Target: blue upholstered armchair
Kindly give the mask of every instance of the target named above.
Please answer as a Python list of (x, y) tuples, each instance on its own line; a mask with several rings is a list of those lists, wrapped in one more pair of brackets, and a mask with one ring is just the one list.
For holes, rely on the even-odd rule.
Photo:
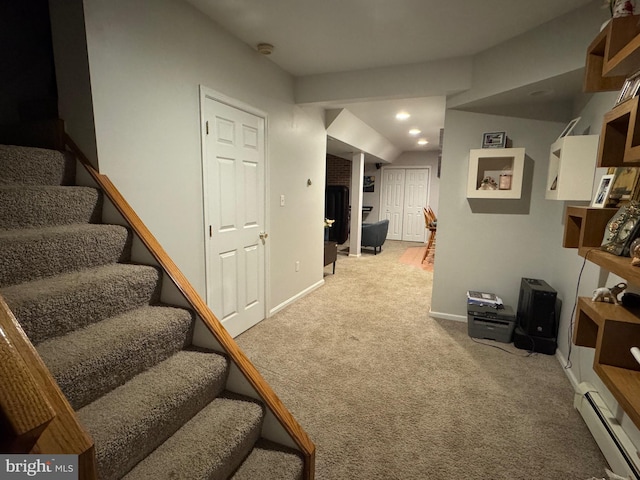
[(378, 250), (381, 251), (381, 248), (386, 239), (389, 225), (389, 219), (385, 219), (374, 223), (363, 223), (362, 228), (361, 247), (374, 247), (374, 254), (377, 255)]

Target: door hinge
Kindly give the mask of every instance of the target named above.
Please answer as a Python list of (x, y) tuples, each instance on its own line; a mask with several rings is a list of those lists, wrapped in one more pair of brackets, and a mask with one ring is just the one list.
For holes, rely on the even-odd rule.
[(212, 236), (212, 227), (210, 224), (209, 229), (209, 234), (211, 238)]
[(210, 122), (206, 121), (206, 133), (208, 136), (209, 132), (209, 123)]

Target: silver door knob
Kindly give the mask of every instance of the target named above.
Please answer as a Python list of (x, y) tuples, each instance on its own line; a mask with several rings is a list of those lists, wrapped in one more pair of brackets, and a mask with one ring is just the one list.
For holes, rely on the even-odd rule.
[(259, 234), (259, 238), (262, 240), (264, 240), (268, 237), (268, 233), (262, 232)]

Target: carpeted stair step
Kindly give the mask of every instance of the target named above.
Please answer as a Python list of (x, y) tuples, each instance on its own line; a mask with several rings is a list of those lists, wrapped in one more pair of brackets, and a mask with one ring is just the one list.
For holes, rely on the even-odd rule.
[(90, 187), (32, 186), (12, 186), (0, 186), (0, 229), (10, 229), (40, 227), (81, 223), (97, 223), (101, 220), (102, 196), (98, 190)]
[(37, 350), (74, 409), (79, 409), (124, 383), (143, 371), (159, 363), (184, 348), (191, 343), (193, 316), (191, 311), (179, 308), (160, 306), (147, 306), (110, 318), (60, 337), (45, 341), (37, 346)]
[(58, 151), (38, 148), (14, 146), (0, 145), (0, 185), (20, 184), (25, 185), (72, 185), (75, 179), (76, 161), (70, 153), (62, 153)]
[(257, 479), (266, 480), (301, 480), (304, 466), (303, 461), (299, 454), (292, 450), (272, 442), (260, 439), (237, 471), (231, 478), (231, 480), (253, 480)]
[(146, 305), (158, 303), (161, 283), (160, 271), (153, 266), (115, 263), (10, 286), (0, 290), (2, 295), (20, 323), (32, 343), (38, 344), (47, 339), (66, 334), (74, 330)]
[(131, 236), (129, 230), (122, 226), (114, 225), (75, 224), (51, 227), (0, 231), (0, 288), (40, 278), (48, 277), (62, 273), (98, 266), (113, 262), (126, 261), (129, 257), (131, 245)]
[[(183, 350), (78, 411), (80, 421), (94, 439), (99, 472), (101, 480), (118, 479), (168, 438), (223, 391), (228, 373), (228, 360), (223, 356), (212, 352)], [(203, 433), (202, 441), (216, 432), (211, 429)], [(155, 478), (171, 478), (165, 470)], [(173, 478), (201, 478), (186, 475)]]
[[(222, 396), (214, 400), (124, 477), (125, 480), (155, 480), (161, 478), (194, 479), (227, 480), (246, 457), (259, 437), (264, 416), (264, 407), (254, 400), (232, 396)], [(260, 475), (255, 480), (266, 478)]]

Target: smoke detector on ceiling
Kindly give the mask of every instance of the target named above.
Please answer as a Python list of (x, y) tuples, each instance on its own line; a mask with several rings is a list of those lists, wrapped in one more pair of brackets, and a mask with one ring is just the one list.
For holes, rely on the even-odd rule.
[(270, 44), (266, 43), (259, 43), (256, 48), (258, 52), (264, 55), (269, 55), (273, 52), (274, 46)]

